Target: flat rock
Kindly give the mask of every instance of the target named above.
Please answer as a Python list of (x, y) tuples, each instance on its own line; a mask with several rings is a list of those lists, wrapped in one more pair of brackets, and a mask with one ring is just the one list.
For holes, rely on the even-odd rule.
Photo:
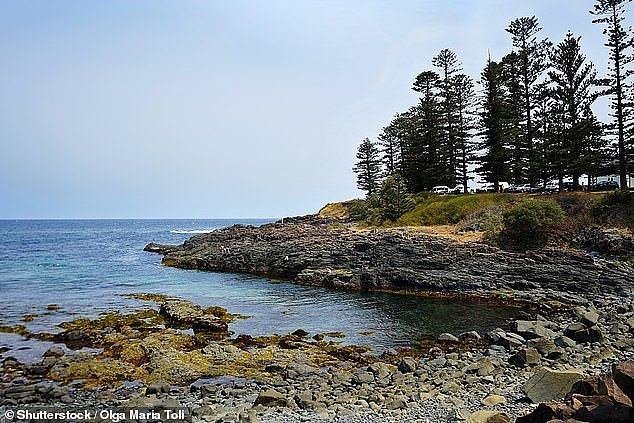
[(287, 405), (288, 403), (285, 395), (273, 389), (270, 389), (260, 393), (256, 399), (254, 405), (262, 405), (271, 407), (274, 406), (282, 407)]
[(507, 401), (505, 397), (498, 395), (490, 395), (486, 397), (481, 401), (482, 405), (487, 406), (493, 406), (501, 404), (505, 404)]
[(562, 399), (571, 389), (575, 382), (584, 378), (580, 371), (573, 370), (563, 371), (552, 370), (545, 367), (541, 367), (536, 369), (533, 375), (523, 386), (523, 391), (529, 399), (535, 403), (545, 402)]

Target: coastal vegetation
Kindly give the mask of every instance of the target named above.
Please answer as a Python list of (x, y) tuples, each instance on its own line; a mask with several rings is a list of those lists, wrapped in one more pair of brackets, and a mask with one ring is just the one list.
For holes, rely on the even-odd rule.
[(361, 228), (430, 227), (443, 227), (452, 234), (475, 234), (470, 239), (479, 240), (505, 248), (522, 249), (544, 246), (550, 242), (563, 246), (573, 245), (582, 237), (593, 231), (607, 230), (611, 228), (626, 233), (634, 230), (634, 195), (631, 191), (617, 190), (609, 193), (569, 192), (547, 196), (504, 193), (492, 193), (453, 195), (437, 195), (426, 192), (406, 196), (408, 200), (407, 210), (393, 219), (381, 207), (390, 198), (384, 198), (382, 202), (376, 200), (377, 196), (326, 205), (319, 211), (319, 216), (348, 221)]
[[(371, 197), (380, 189), (382, 180), (400, 175), (408, 192), (412, 194), (430, 190), (435, 186), (461, 187), (461, 192), (468, 192), (469, 181), (475, 174), (493, 185), (495, 191), (502, 191), (502, 181), (517, 185), (544, 186), (550, 181), (556, 181), (560, 192), (564, 191), (564, 178), (572, 179), (572, 190), (581, 190), (580, 177), (585, 174), (591, 182), (596, 176), (618, 174), (621, 188), (627, 188), (632, 160), (632, 93), (630, 88), (632, 31), (624, 22), (630, 0), (597, 0), (591, 13), (595, 18), (594, 23), (605, 26), (606, 46), (610, 52), (607, 76), (600, 77), (592, 62), (583, 51), (581, 38), (570, 31), (557, 44), (542, 36), (538, 17), (515, 18), (506, 28), (513, 49), (497, 61), (489, 56), (478, 80), (464, 73), (458, 55), (449, 49), (442, 49), (431, 61), (432, 67), (416, 76), (412, 88), (420, 95), (418, 103), (398, 114), (383, 128), (375, 143), (366, 137), (360, 145), (354, 170), (358, 178), (358, 187)], [(594, 103), (602, 96), (610, 97), (613, 122), (601, 122), (593, 110)]]

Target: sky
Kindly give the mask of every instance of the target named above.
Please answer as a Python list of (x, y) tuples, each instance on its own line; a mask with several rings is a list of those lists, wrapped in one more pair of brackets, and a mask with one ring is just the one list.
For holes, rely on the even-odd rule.
[(431, 68), (431, 58), (445, 47), (456, 51), (466, 72), (477, 80), (488, 54), (498, 60), (512, 48), (505, 29), (513, 18), (537, 15), (543, 28), (542, 34), (558, 43), (569, 29), (581, 36), (585, 52), (603, 73), (608, 59), (600, 27), (591, 23), (592, 0), (211, 0), (113, 0), (97, 2), (54, 0), (3, 0), (0, 7), (0, 218), (211, 218), (278, 217), (316, 212), (323, 204), (362, 196), (352, 171), (357, 146), (365, 136), (374, 139), (396, 113), (405, 110), (417, 101), (411, 86), (416, 74)]

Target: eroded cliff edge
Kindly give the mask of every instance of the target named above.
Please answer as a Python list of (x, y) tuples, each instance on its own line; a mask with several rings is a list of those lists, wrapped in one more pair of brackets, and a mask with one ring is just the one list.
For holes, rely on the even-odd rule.
[(468, 292), (482, 293), (507, 290), (536, 293), (555, 299), (574, 302), (589, 295), (613, 294), (630, 295), (634, 284), (634, 270), (629, 265), (597, 260), (583, 251), (549, 248), (525, 252), (505, 251), (480, 242), (458, 242), (448, 238), (426, 235), (407, 229), (358, 230), (335, 220), (311, 216), (286, 219), (258, 227), (237, 225), (193, 237), (178, 246), (149, 243), (144, 250), (163, 254), (162, 264), (172, 267), (234, 273), (242, 273), (289, 279), (298, 284), (356, 289), (405, 291)]

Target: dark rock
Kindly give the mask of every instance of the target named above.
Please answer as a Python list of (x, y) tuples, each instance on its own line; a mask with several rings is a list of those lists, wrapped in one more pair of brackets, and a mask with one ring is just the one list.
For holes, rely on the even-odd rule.
[(631, 407), (632, 405), (631, 401), (618, 386), (615, 382), (612, 375), (595, 375), (578, 382), (573, 385), (569, 394), (570, 397), (575, 394), (585, 396), (596, 396), (601, 395), (609, 397), (616, 403)]
[(561, 348), (556, 345), (555, 342), (550, 339), (544, 338), (538, 338), (528, 342), (528, 345), (535, 348), (539, 353), (543, 357), (553, 360), (557, 360), (563, 356), (564, 352)]
[(592, 258), (581, 252), (563, 249), (543, 249), (521, 253), (501, 250), (495, 247), (476, 243), (456, 243), (449, 239), (421, 234), (410, 230), (387, 231), (354, 231), (345, 227), (334, 229), (332, 224), (342, 222), (316, 216), (306, 216), (264, 225), (259, 227), (236, 225), (205, 234), (194, 236), (179, 246), (148, 245), (145, 250), (164, 254), (163, 263), (169, 266), (191, 269), (254, 274), (293, 279), (295, 283), (332, 287), (410, 290), (415, 291), (469, 291), (546, 288), (553, 291), (571, 293), (602, 292), (626, 292), (628, 282), (633, 278), (626, 268), (598, 266)]
[(574, 411), (571, 407), (565, 404), (550, 402), (552, 403), (542, 403), (531, 413), (525, 416), (519, 417), (516, 419), (516, 423), (545, 423), (557, 419), (566, 421), (565, 420), (572, 418)]
[(398, 370), (402, 372), (403, 373), (412, 373), (416, 371), (416, 362), (413, 358), (409, 357), (404, 357), (398, 364)]
[(532, 347), (526, 347), (519, 350), (513, 355), (509, 358), (509, 362), (519, 367), (523, 367), (527, 365), (536, 365), (540, 363), (540, 355), (536, 349)]
[(302, 338), (307, 337), (309, 334), (310, 333), (302, 329), (295, 330), (297, 331), (292, 332), (292, 335)]
[(599, 328), (595, 326), (591, 327), (587, 327), (581, 323), (574, 323), (565, 328), (564, 335), (579, 343), (600, 342), (603, 338), (602, 333)]
[(598, 313), (595, 311), (587, 311), (583, 313), (582, 313), (580, 317), (580, 322), (585, 326), (589, 328), (594, 326), (597, 324), (599, 317)]
[(265, 371), (269, 373), (280, 373), (285, 370), (284, 366), (277, 364), (270, 364), (266, 366), (265, 367)]
[(155, 382), (147, 386), (146, 391), (145, 390), (146, 395), (150, 395), (154, 394), (154, 395), (162, 393), (169, 393), (171, 389), (170, 385), (164, 382)]
[(43, 357), (61, 357), (65, 355), (65, 352), (62, 348), (57, 346), (54, 346), (50, 348), (43, 354)]
[(195, 333), (212, 333), (225, 332), (229, 329), (227, 323), (214, 316), (208, 315), (204, 316), (196, 317), (193, 323), (192, 327)]
[(459, 334), (458, 338), (461, 339), (474, 339), (476, 340), (481, 339), (481, 335), (476, 331), (467, 331), (469, 332), (464, 332), (460, 334)]
[(586, 422), (625, 423), (631, 423), (634, 419), (634, 412), (631, 407), (627, 407), (620, 404), (615, 404), (611, 397), (604, 395), (585, 396), (574, 394), (571, 399), (573, 407), (575, 411), (572, 416), (575, 419)]

